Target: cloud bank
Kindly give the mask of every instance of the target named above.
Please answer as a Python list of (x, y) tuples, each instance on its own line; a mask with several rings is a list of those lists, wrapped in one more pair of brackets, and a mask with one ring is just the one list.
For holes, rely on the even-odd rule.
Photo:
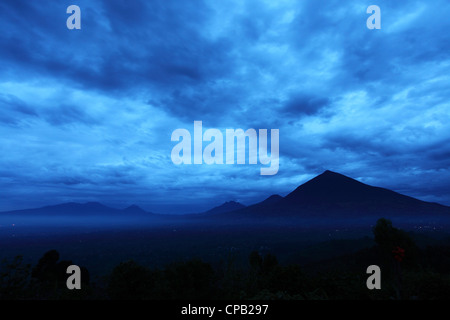
[[(0, 150), (0, 210), (10, 210), (70, 201), (99, 201), (119, 208), (135, 203), (148, 210), (175, 213), (200, 211), (229, 200), (250, 204), (276, 193), (284, 195), (308, 179), (328, 169), (356, 178), (363, 182), (388, 188), (421, 199), (450, 205), (450, 196), (444, 191), (450, 183), (450, 99), (450, 42), (445, 31), (450, 28), (450, 2), (439, 0), (431, 2), (405, 1), (378, 1), (382, 14), (382, 30), (367, 30), (366, 5), (355, 1), (265, 1), (261, 0), (191, 1), (57, 1), (6, 0), (0, 3)], [(280, 169), (276, 176), (259, 176), (259, 166), (174, 165), (170, 159), (172, 131), (178, 128), (192, 129), (194, 120), (202, 120), (204, 128), (280, 129)], [(66, 27), (66, 7), (78, 4), (82, 11), (82, 29), (69, 31)]]

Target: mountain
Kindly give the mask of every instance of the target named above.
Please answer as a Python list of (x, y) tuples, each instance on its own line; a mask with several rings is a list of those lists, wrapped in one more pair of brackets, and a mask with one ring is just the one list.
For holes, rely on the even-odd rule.
[[(318, 218), (339, 219), (370, 217), (384, 217), (388, 218), (399, 217), (406, 218), (439, 217), (450, 218), (450, 207), (423, 201), (383, 188), (368, 185), (338, 173), (327, 170), (321, 174), (301, 185), (284, 197), (273, 195), (261, 202), (247, 207), (235, 201), (230, 201), (200, 214), (187, 215), (186, 218), (195, 216), (201, 219), (210, 217), (215, 218), (238, 219), (242, 218), (249, 219), (251, 223), (258, 221), (262, 218), (306, 218), (311, 219)], [(1, 214), (18, 215), (91, 216), (140, 217), (159, 217), (165, 219), (176, 219), (165, 215), (156, 215), (148, 212), (135, 205), (129, 207), (122, 210), (109, 207), (97, 202), (90, 202), (82, 204), (70, 202), (58, 205), (33, 209), (5, 212)]]
[(374, 216), (381, 217), (391, 217), (400, 216), (407, 217), (430, 216), (440, 216), (444, 215), (450, 217), (450, 208), (439, 204), (422, 201), (387, 189), (371, 186), (338, 173), (327, 170), (321, 174), (301, 185), (285, 197), (276, 197), (277, 202), (273, 203), (271, 197), (257, 204), (231, 213), (228, 217), (302, 217), (306, 218), (319, 217), (326, 217), (341, 218)]
[(109, 207), (97, 202), (79, 203), (71, 202), (57, 205), (49, 206), (38, 208), (4, 212), (1, 214), (29, 216), (40, 216), (38, 215), (47, 216), (119, 216), (152, 215), (152, 213), (147, 212), (135, 205), (129, 207), (122, 210)]
[(148, 212), (147, 212), (138, 206), (136, 205), (132, 205), (128, 207), (121, 211), (129, 215), (133, 215), (148, 214)]
[(263, 201), (255, 205), (258, 205), (256, 206), (263, 205), (270, 205), (275, 204), (281, 201), (283, 198), (282, 196), (275, 194), (276, 195), (272, 195)]
[(202, 215), (206, 215), (219, 214), (231, 212), (241, 209), (245, 208), (246, 206), (238, 202), (232, 201), (228, 201), (219, 206), (213, 208), (203, 213), (202, 214)]

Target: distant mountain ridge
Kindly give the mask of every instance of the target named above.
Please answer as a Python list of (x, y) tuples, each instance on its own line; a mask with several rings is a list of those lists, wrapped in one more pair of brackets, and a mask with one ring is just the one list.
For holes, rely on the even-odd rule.
[[(285, 197), (278, 195), (273, 195), (258, 203), (248, 206), (231, 200), (200, 214), (191, 214), (186, 216), (196, 216), (200, 218), (223, 218), (230, 219), (249, 218), (249, 219), (294, 217), (299, 218), (312, 218), (321, 217), (337, 219), (341, 218), (380, 217), (417, 217), (444, 216), (450, 218), (450, 207), (438, 204), (423, 201), (383, 188), (368, 185), (338, 173), (328, 170), (299, 186)], [(32, 209), (2, 212), (2, 214), (30, 215), (85, 216), (119, 216), (123, 217), (132, 216), (142, 217), (157, 216), (161, 217), (170, 215), (164, 215), (147, 212), (134, 204), (124, 209), (115, 209), (97, 202), (79, 203), (70, 202), (62, 204)]]
[(65, 216), (93, 216), (97, 215), (106, 216), (120, 216), (143, 215), (149, 216), (154, 214), (150, 212), (147, 212), (141, 208), (135, 205), (130, 206), (124, 209), (117, 209), (106, 206), (98, 202), (77, 203), (73, 202), (36, 208), (4, 212), (2, 214), (28, 215)]
[(238, 202), (232, 201), (228, 201), (219, 206), (213, 208), (203, 213), (203, 214), (208, 215), (224, 213), (230, 212), (245, 208), (246, 206)]

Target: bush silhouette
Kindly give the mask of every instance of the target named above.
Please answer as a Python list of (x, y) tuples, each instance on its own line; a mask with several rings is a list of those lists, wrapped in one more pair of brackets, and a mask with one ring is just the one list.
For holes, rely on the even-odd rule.
[(120, 264), (114, 268), (109, 278), (107, 290), (108, 295), (111, 299), (130, 300), (138, 300), (150, 298), (155, 284), (155, 278), (151, 270), (138, 264), (132, 260), (120, 263)]
[(376, 225), (373, 230), (375, 241), (379, 246), (386, 260), (392, 260), (393, 254), (393, 250), (397, 247), (399, 247), (405, 251), (405, 255), (402, 264), (408, 266), (413, 266), (417, 263), (418, 253), (419, 249), (410, 236), (404, 231), (396, 228), (392, 226), (392, 221), (382, 218), (378, 220)]
[(50, 299), (64, 298), (68, 299), (80, 297), (84, 297), (90, 294), (90, 289), (89, 285), (90, 281), (90, 276), (88, 270), (84, 267), (80, 265), (82, 290), (71, 290), (67, 289), (66, 281), (69, 276), (67, 273), (67, 267), (74, 264), (71, 260), (63, 260), (59, 261), (60, 255), (56, 250), (49, 250), (39, 260), (36, 266), (32, 268), (31, 275), (36, 292), (37, 298)]
[(6, 261), (8, 260), (3, 260), (0, 266), (0, 299), (5, 299), (9, 300), (18, 299), (27, 299), (33, 296), (30, 290), (30, 282), (29, 284), (31, 269), (31, 265), (23, 263), (23, 256), (18, 256), (11, 262)]
[(198, 259), (193, 259), (185, 262), (174, 263), (166, 267), (164, 274), (166, 282), (166, 297), (176, 299), (211, 299), (215, 294), (214, 271), (210, 264), (204, 262)]

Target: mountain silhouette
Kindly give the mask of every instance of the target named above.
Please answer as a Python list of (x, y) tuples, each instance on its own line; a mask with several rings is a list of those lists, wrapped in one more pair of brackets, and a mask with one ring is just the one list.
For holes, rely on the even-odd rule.
[[(436, 203), (426, 202), (383, 188), (368, 185), (338, 173), (327, 170), (321, 174), (301, 185), (286, 196), (273, 195), (263, 201), (247, 207), (235, 201), (230, 201), (200, 214), (187, 215), (186, 218), (194, 216), (201, 218), (228, 218), (232, 219), (247, 218), (256, 220), (262, 218), (282, 218), (287, 217), (310, 218), (323, 217), (336, 219), (343, 218), (376, 217), (384, 217), (388, 218), (397, 217), (409, 218), (420, 217), (443, 217), (450, 218), (450, 208)], [(159, 215), (148, 212), (135, 205), (130, 206), (124, 209), (115, 209), (96, 202), (89, 202), (84, 204), (71, 202), (57, 205), (33, 209), (5, 212), (1, 214), (60, 216), (82, 216), (157, 217), (168, 220), (169, 215)]]
[(218, 214), (230, 212), (245, 208), (246, 206), (238, 202), (232, 201), (228, 201), (219, 206), (213, 208), (207, 211), (202, 213), (202, 214), (207, 215)]
[(133, 205), (122, 210), (109, 207), (97, 202), (80, 203), (70, 202), (71, 203), (66, 203), (38, 208), (4, 212), (1, 214), (27, 215), (34, 216), (89, 216), (129, 216), (142, 215), (149, 216), (154, 214), (145, 211), (136, 205)]
[(276, 197), (277, 201), (273, 204), (271, 197), (257, 204), (233, 212), (227, 216), (244, 217), (281, 217), (285, 216), (296, 217), (330, 217), (337, 218), (341, 217), (382, 216), (400, 216), (407, 217), (445, 215), (450, 217), (450, 208), (439, 204), (422, 201), (387, 189), (368, 185), (338, 173), (327, 170), (321, 174), (301, 185), (285, 197)]
[(122, 212), (133, 215), (140, 214), (148, 214), (148, 212), (147, 212), (138, 206), (136, 205), (132, 205), (122, 210)]
[(263, 201), (257, 204), (258, 205), (270, 205), (275, 204), (281, 201), (283, 198), (282, 196), (275, 194), (276, 195), (272, 195)]

